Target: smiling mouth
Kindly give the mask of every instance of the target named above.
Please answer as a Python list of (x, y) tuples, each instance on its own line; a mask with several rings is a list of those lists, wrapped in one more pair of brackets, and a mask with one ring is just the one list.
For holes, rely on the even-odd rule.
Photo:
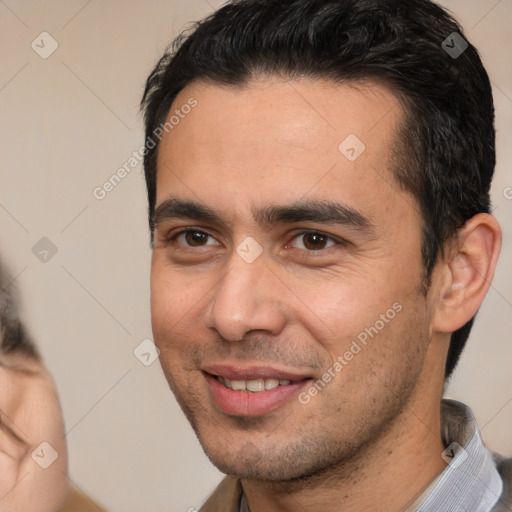
[(216, 408), (226, 415), (253, 417), (265, 415), (277, 409), (297, 395), (301, 388), (311, 381), (311, 377), (273, 368), (263, 367), (247, 367), (243, 368), (226, 365), (211, 365), (202, 370), (209, 388), (210, 396)]

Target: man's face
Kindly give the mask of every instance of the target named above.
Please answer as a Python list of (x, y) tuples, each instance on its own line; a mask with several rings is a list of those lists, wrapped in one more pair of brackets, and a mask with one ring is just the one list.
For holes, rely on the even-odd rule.
[(165, 136), (159, 147), (157, 179), (157, 210), (151, 284), (153, 330), (165, 376), (210, 458), (221, 470), (234, 476), (283, 481), (318, 472), (353, 456), (364, 445), (379, 438), (418, 392), (429, 342), (432, 307), (421, 291), (421, 223), (415, 200), (394, 181), (389, 158), (396, 131), (404, 116), (396, 97), (381, 86), (351, 86), (311, 80), (280, 81), (263, 78), (240, 88), (195, 83), (183, 90), (173, 104), (171, 115), (193, 96), (198, 105)]

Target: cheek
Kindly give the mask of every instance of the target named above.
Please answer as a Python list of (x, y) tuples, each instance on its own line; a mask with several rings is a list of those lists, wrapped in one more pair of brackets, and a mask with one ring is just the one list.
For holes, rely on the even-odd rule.
[(369, 376), (374, 370), (384, 377), (402, 364), (417, 347), (410, 347), (412, 331), (424, 321), (416, 312), (421, 310), (422, 304), (409, 295), (399, 286), (390, 284), (377, 286), (370, 280), (353, 281), (333, 280), (325, 285), (320, 293), (305, 295), (306, 290), (302, 291), (305, 304), (312, 305), (310, 313), (302, 315), (302, 324), (323, 348), (328, 359), (332, 362), (342, 359), (344, 377), (359, 382), (362, 374)]
[(151, 318), (154, 341), (161, 354), (160, 360), (165, 372), (179, 370), (185, 351), (195, 342), (201, 339), (200, 329), (204, 323), (201, 315), (205, 297), (208, 293), (208, 286), (204, 291), (201, 284), (185, 273), (171, 271), (164, 265), (154, 263), (152, 267), (151, 278)]
[(187, 294), (187, 289), (183, 286), (182, 277), (178, 274), (174, 274), (165, 268), (165, 265), (159, 262), (154, 262), (152, 266), (151, 275), (151, 314), (154, 334), (168, 332), (186, 313), (189, 301)]
[(391, 308), (394, 302), (392, 293), (375, 290), (371, 279), (362, 279), (357, 276), (346, 278), (338, 276), (329, 276), (324, 279), (316, 280), (315, 286), (308, 286), (306, 282), (298, 283), (294, 291), (301, 301), (296, 301), (296, 312), (303, 327), (312, 334), (317, 341), (321, 341), (325, 348), (337, 355), (353, 339), (366, 328), (372, 325), (379, 319), (379, 315)]
[(151, 295), (151, 307), (153, 311), (179, 318), (189, 311), (203, 299), (208, 294), (208, 290), (212, 288), (215, 283), (214, 277), (210, 276), (202, 277), (200, 271), (193, 268), (186, 269), (174, 266), (168, 262), (162, 250), (158, 254), (154, 253), (152, 262), (150, 283)]
[(64, 425), (60, 403), (53, 383), (46, 382), (35, 384), (37, 388), (33, 390), (34, 392), (30, 400), (31, 404), (30, 411), (27, 421), (30, 425), (31, 439), (42, 439), (46, 440), (56, 448), (65, 449)]

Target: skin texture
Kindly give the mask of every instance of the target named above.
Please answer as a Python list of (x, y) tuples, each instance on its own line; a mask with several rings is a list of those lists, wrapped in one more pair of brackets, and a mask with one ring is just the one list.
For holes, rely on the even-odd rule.
[[(160, 208), (156, 226), (151, 281), (153, 331), (165, 376), (212, 462), (223, 471), (241, 479), (251, 511), (316, 510), (401, 510), (445, 467), (439, 430), (439, 407), (449, 335), (475, 313), (488, 287), (499, 248), (499, 229), (491, 216), (481, 216), (447, 247), (447, 257), (436, 267), (428, 295), (422, 294), (421, 221), (416, 200), (395, 182), (388, 163), (396, 130), (405, 116), (397, 98), (383, 86), (372, 84), (335, 84), (319, 80), (281, 80), (275, 77), (260, 77), (238, 88), (199, 83), (191, 84), (176, 98), (173, 108), (194, 97), (199, 105), (163, 138), (158, 152), (157, 208), (169, 199), (192, 201), (215, 212), (220, 219), (174, 218)], [(217, 406), (204, 370), (221, 363), (242, 371), (257, 366), (309, 378), (294, 395), (272, 411), (259, 415), (248, 401), (246, 412), (230, 415)], [(366, 217), (369, 228), (323, 221), (261, 222), (263, 208), (307, 202), (339, 202)], [(337, 372), (332, 368), (361, 332), (371, 327), (398, 303), (399, 311)], [(346, 158), (337, 147), (351, 133), (364, 142), (365, 150), (354, 162)], [(248, 236), (257, 241), (263, 252), (250, 264), (236, 250)], [(306, 391), (331, 368), (334, 377), (305, 404), (297, 398)]]
[[(54, 512), (63, 504), (68, 492), (67, 467), (67, 452), (62, 415), (53, 379), (40, 362), (22, 355), (0, 355), (0, 467), (0, 512), (7, 512), (24, 510), (34, 512)], [(50, 451), (46, 447), (38, 448), (41, 442), (48, 442), (58, 454), (58, 458), (45, 470), (33, 460), (32, 455), (44, 465), (50, 455)]]

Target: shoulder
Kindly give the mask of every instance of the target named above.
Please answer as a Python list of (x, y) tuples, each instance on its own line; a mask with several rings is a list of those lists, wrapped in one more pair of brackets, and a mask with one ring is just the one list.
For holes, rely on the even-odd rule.
[(201, 508), (199, 512), (239, 512), (239, 505), (242, 492), (242, 488), (239, 480), (228, 476), (226, 476), (209, 497)]

